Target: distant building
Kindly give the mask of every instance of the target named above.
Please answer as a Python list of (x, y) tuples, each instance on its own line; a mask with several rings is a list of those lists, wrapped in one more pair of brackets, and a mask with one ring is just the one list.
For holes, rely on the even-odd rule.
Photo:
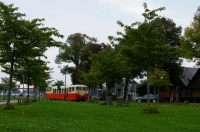
[(198, 68), (183, 67), (183, 72), (181, 78), (180, 76), (180, 80), (175, 83), (174, 86), (170, 87), (170, 89), (169, 91), (165, 90), (161, 90), (159, 94), (160, 96), (165, 97), (170, 97), (172, 92), (173, 93), (176, 94), (178, 91), (179, 95), (179, 96), (186, 97), (200, 97), (200, 69)]

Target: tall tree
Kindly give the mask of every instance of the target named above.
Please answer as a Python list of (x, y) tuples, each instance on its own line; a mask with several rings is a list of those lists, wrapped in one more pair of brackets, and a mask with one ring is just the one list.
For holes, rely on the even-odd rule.
[(83, 49), (81, 54), (80, 57), (82, 64), (81, 62), (80, 69), (78, 70), (88, 73), (92, 64), (91, 60), (89, 59), (91, 56), (91, 54), (97, 54), (101, 51), (105, 49), (107, 47), (104, 43), (100, 44), (92, 43), (87, 44), (89, 45), (85, 45), (87, 46)]
[(90, 70), (89, 73), (84, 76), (84, 80), (91, 82), (95, 84), (101, 84), (106, 83), (106, 96), (108, 95), (108, 91), (113, 87), (115, 83), (119, 83), (118, 84), (122, 82), (122, 79), (128, 71), (126, 66), (125, 63), (124, 59), (121, 54), (119, 54), (114, 50), (110, 47), (107, 47), (105, 50), (101, 51), (97, 54), (93, 54), (90, 58), (92, 62), (92, 65)]
[(95, 43), (97, 40), (94, 38), (90, 37), (85, 34), (76, 33), (74, 34), (69, 35), (66, 41), (59, 50), (59, 54), (56, 56), (56, 60), (54, 61), (58, 64), (61, 64), (62, 62), (67, 63), (72, 63), (73, 65), (74, 66), (66, 65), (65, 68), (67, 73), (70, 74), (71, 74), (71, 80), (73, 84), (79, 84), (79, 77), (80, 77), (78, 72), (81, 64), (82, 63), (84, 62), (81, 62), (81, 54), (83, 50), (84, 48), (85, 50), (86, 45), (90, 43)]
[(184, 36), (181, 39), (181, 43), (180, 50), (182, 51), (181, 54), (184, 57), (190, 60), (195, 62), (198, 65), (200, 65), (200, 51), (199, 53), (200, 47), (200, 36), (199, 38), (200, 34), (200, 5), (197, 9), (196, 13), (194, 14), (193, 21), (187, 28), (185, 28)]
[[(83, 84), (87, 85), (89, 89), (90, 90), (97, 87), (97, 85), (102, 86), (102, 84), (95, 82), (97, 81), (92, 81), (93, 75), (91, 74), (86, 74), (89, 73), (90, 69), (91, 69), (92, 61), (90, 58), (93, 54), (97, 54), (101, 51), (105, 49), (108, 46), (103, 43), (101, 44), (97, 44), (91, 43), (87, 45), (85, 49), (83, 49), (83, 51), (81, 55), (81, 62), (83, 63), (81, 63), (79, 71), (80, 75), (79, 82), (80, 80), (81, 84)], [(86, 79), (83, 79), (84, 78)]]
[(150, 91), (150, 81), (149, 77), (154, 68), (158, 67), (158, 68), (162, 66), (163, 64), (169, 60), (168, 56), (172, 51), (173, 49), (168, 45), (166, 43), (164, 39), (164, 35), (160, 33), (163, 29), (163, 26), (159, 26), (158, 24), (161, 20), (159, 15), (156, 12), (164, 10), (166, 8), (162, 7), (157, 9), (151, 10), (148, 9), (146, 3), (143, 4), (144, 8), (144, 13), (142, 14), (144, 18), (144, 22), (136, 22), (132, 24), (129, 26), (124, 25), (121, 21), (117, 22), (123, 27), (124, 27), (125, 34), (122, 36), (125, 37), (126, 43), (130, 43), (131, 47), (128, 55), (131, 57), (134, 57), (134, 63), (140, 66), (141, 70), (145, 71), (144, 74), (147, 78), (147, 86), (148, 102), (147, 100), (148, 108), (150, 105), (149, 95)]
[(18, 81), (23, 82), (27, 84), (27, 103), (29, 100), (29, 87), (30, 85), (34, 85), (36, 87), (40, 87), (37, 85), (41, 84), (45, 84), (48, 79), (50, 79), (50, 75), (49, 73), (51, 69), (47, 66), (47, 62), (44, 61), (39, 58), (27, 58), (22, 61), (17, 64), (19, 65), (15, 65), (15, 72), (13, 76), (18, 80)]
[(182, 28), (181, 26), (176, 26), (176, 24), (172, 20), (168, 18), (162, 17), (158, 23), (158, 25), (163, 27), (163, 30), (160, 31), (160, 34), (163, 34), (163, 40), (164, 40), (166, 44), (170, 45), (170, 48), (171, 46), (173, 50), (171, 52), (168, 57), (169, 57), (168, 61), (164, 63), (164, 64), (161, 69), (165, 70), (170, 76), (170, 82), (173, 83), (177, 82), (179, 79), (181, 75), (183, 70), (182, 69), (181, 65), (182, 63), (182, 59), (180, 59), (180, 56), (176, 49), (176, 48), (180, 46), (180, 40), (181, 36)]
[(5, 3), (0, 2), (0, 63), (3, 68), (8, 67), (9, 67), (10, 71), (9, 76), (10, 74), (10, 79), (7, 103), (7, 107), (10, 103), (10, 97), (12, 80), (14, 71), (14, 65), (18, 63), (20, 61), (26, 58), (34, 58), (40, 56), (44, 56), (44, 54), (48, 47), (55, 46), (60, 46), (61, 42), (58, 42), (53, 39), (53, 36), (58, 37), (62, 37), (55, 28), (52, 28), (44, 27), (42, 21), (43, 23), (44, 19), (39, 19), (37, 18), (30, 21), (24, 19), (26, 15), (21, 13), (17, 12), (18, 8), (13, 5), (14, 4), (8, 5), (3, 4)]

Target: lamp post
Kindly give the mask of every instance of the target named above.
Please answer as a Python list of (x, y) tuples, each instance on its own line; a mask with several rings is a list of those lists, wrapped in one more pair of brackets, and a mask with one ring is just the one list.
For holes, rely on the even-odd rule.
[(23, 81), (23, 86), (22, 97), (22, 101), (24, 104), (24, 75), (22, 75)]

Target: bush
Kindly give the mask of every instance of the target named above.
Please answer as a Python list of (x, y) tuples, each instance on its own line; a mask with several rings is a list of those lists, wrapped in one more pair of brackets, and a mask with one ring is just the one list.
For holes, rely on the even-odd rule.
[(104, 101), (99, 104), (103, 105), (107, 105), (107, 103), (108, 102)]
[(146, 107), (142, 109), (141, 113), (148, 114), (158, 114), (159, 113), (158, 108), (154, 105), (155, 106)]

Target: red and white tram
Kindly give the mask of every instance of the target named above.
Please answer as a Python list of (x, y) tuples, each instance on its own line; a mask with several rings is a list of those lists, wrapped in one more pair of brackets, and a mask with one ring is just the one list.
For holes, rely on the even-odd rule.
[(67, 86), (63, 86), (57, 87), (59, 86), (54, 86), (46, 90), (46, 97), (47, 99), (56, 100), (70, 100), (77, 101), (81, 100), (83, 101), (88, 100), (88, 87), (84, 85), (71, 85)]

